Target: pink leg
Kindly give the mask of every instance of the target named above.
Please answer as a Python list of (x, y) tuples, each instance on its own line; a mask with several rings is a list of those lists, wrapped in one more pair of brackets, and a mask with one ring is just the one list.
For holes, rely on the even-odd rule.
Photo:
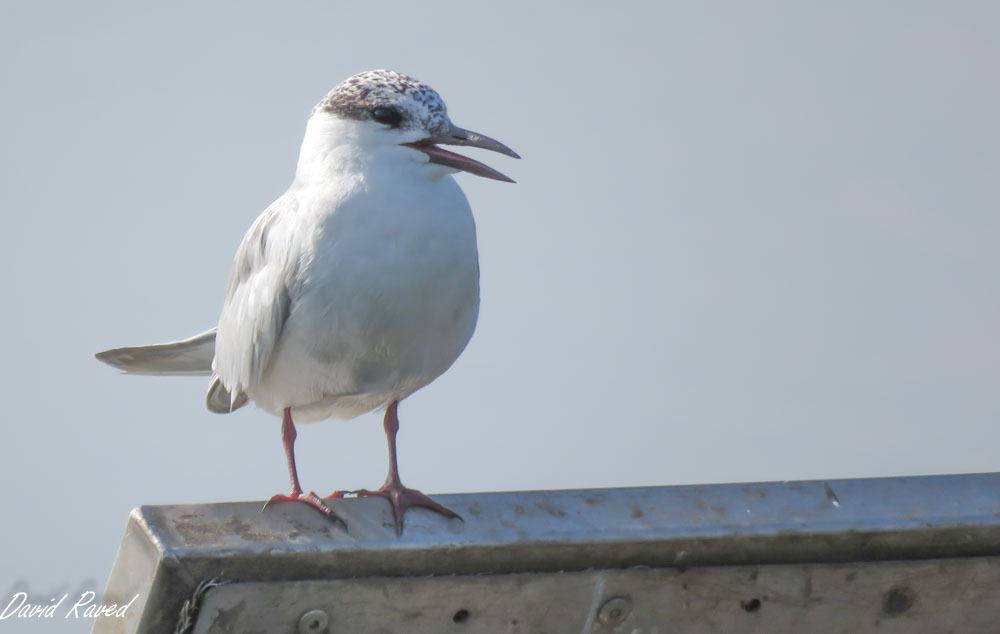
[(362, 490), (358, 491), (358, 497), (368, 497), (377, 496), (386, 498), (392, 506), (397, 535), (402, 535), (403, 527), (403, 518), (407, 509), (414, 506), (426, 508), (449, 518), (462, 519), (459, 515), (437, 503), (424, 494), (417, 490), (404, 487), (400, 481), (396, 455), (396, 437), (399, 426), (397, 413), (398, 401), (394, 401), (387, 407), (384, 419), (384, 426), (389, 448), (389, 473), (384, 485), (377, 491)]
[(328, 517), (343, 524), (342, 520), (333, 513), (314, 492), (303, 493), (298, 479), (294, 453), (294, 442), (297, 436), (294, 423), (291, 417), (290, 408), (285, 408), (282, 423), (282, 438), (292, 489), (289, 495), (278, 494), (271, 497), (262, 509), (265, 510), (272, 505), (280, 502), (295, 501), (304, 503), (318, 510)]

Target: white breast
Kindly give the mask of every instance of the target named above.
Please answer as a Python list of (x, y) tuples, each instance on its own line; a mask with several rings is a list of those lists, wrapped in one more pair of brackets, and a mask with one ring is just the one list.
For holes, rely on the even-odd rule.
[[(292, 242), (299, 252), (294, 261), (295, 271), (288, 285), (288, 307), (283, 326), (268, 363), (258, 381), (245, 389), (258, 406), (277, 414), (291, 406), (296, 423), (332, 418), (350, 418), (407, 396), (442, 374), (462, 352), (475, 329), (479, 302), (479, 273), (474, 220), (465, 196), (450, 176), (431, 180), (395, 172), (389, 182), (373, 182), (372, 175), (337, 190), (342, 193), (328, 201), (300, 200), (297, 209), (321, 210), (295, 219)], [(323, 191), (295, 193), (302, 198), (324, 195)]]

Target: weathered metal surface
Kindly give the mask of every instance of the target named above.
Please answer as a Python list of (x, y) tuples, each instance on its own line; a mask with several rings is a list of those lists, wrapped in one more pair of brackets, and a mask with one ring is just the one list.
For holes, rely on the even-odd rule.
[[(261, 514), (259, 502), (142, 508), (133, 512), (104, 599), (106, 603), (139, 596), (125, 619), (100, 619), (94, 632), (173, 632), (184, 605), (200, 583), (217, 577), (230, 583), (205, 589), (187, 610), (197, 632), (254, 631), (224, 628), (225, 618), (248, 619), (270, 632), (294, 632), (306, 611), (323, 610), (328, 631), (465, 631), (640, 631), (799, 631), (832, 632), (891, 628), (907, 619), (949, 623), (951, 631), (981, 631), (983, 614), (999, 614), (997, 574), (1000, 551), (1000, 473), (858, 480), (449, 495), (435, 496), (466, 519), (451, 521), (421, 510), (409, 512), (403, 538), (396, 537), (387, 503), (378, 499), (329, 501), (351, 530), (347, 534), (305, 505), (283, 504)], [(611, 605), (608, 612), (629, 612), (622, 625), (606, 624), (594, 607), (619, 595), (625, 603)], [(941, 621), (930, 621), (929, 605), (938, 605)], [(734, 604), (740, 621), (726, 620)], [(819, 630), (822, 614), (832, 621)]]
[(540, 634), (621, 633), (638, 634), (759, 633), (828, 634), (873, 632), (903, 634), (926, 632), (996, 633), (1000, 627), (1000, 561), (996, 558), (966, 558), (942, 560), (875, 563), (613, 570), (582, 572), (357, 579), (351, 580), (228, 584), (208, 594), (194, 634), (292, 634), (385, 633)]

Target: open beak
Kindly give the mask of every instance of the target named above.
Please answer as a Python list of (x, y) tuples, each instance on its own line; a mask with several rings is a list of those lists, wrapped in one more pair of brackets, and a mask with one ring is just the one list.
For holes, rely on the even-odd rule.
[(401, 145), (422, 151), (429, 157), (429, 162), (442, 165), (488, 178), (513, 183), (515, 181), (496, 170), (478, 161), (438, 147), (438, 144), (466, 146), (476, 147), (501, 153), (511, 157), (519, 159), (519, 155), (503, 144), (489, 137), (451, 125), (450, 129), (444, 133), (409, 143), (402, 143)]

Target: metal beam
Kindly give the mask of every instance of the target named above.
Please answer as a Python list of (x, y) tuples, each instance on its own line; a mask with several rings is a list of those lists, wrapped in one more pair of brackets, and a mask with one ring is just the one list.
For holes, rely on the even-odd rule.
[(350, 528), (345, 532), (305, 505), (283, 504), (262, 513), (260, 502), (143, 507), (133, 510), (103, 601), (124, 604), (139, 594), (124, 618), (104, 617), (95, 622), (94, 633), (174, 632), (179, 624), (189, 632), (548, 632), (829, 632), (1000, 631), (1000, 473), (824, 481), (442, 495), (435, 498), (464, 516), (464, 521), (448, 520), (420, 509), (407, 514), (403, 538), (396, 537), (387, 503), (377, 498), (328, 501)]

